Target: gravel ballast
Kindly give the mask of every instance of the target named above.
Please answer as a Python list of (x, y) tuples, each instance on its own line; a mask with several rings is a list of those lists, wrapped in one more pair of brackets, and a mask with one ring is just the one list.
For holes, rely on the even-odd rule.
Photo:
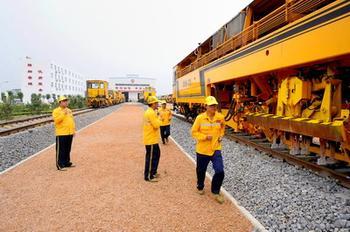
[[(4, 137), (0, 137), (0, 172), (8, 168), (29, 157), (54, 143), (55, 142), (54, 126), (52, 122), (51, 124), (46, 125), (28, 130)], [(78, 130), (92, 123), (118, 109), (122, 105), (118, 105), (109, 107), (96, 110), (92, 112), (75, 116), (76, 129)]]
[[(238, 144), (228, 139), (224, 138), (223, 143), (223, 152), (225, 171), (225, 177), (223, 187), (245, 208), (270, 231), (350, 231), (350, 190), (337, 185), (334, 180), (318, 176), (308, 170), (290, 165), (279, 160), (266, 155), (246, 146)], [(174, 117), (172, 124), (171, 131), (171, 136), (195, 159), (195, 141), (191, 138), (190, 131), (191, 125)], [(211, 167), (207, 170), (212, 176), (213, 172)]]

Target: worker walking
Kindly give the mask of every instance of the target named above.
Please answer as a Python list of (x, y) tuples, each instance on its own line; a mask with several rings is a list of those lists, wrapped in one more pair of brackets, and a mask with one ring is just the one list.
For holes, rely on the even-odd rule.
[(54, 120), (56, 139), (56, 166), (58, 170), (65, 170), (70, 167), (74, 167), (73, 163), (70, 160), (70, 154), (73, 137), (75, 134), (75, 124), (72, 112), (68, 107), (68, 100), (65, 96), (60, 96), (58, 100), (59, 106), (53, 111), (52, 115)]
[(157, 170), (159, 162), (160, 156), (159, 140), (159, 136), (160, 120), (158, 119), (156, 111), (158, 107), (159, 100), (154, 96), (150, 96), (147, 100), (149, 108), (144, 112), (143, 133), (143, 139), (146, 149), (145, 161), (144, 178), (147, 181), (152, 182), (156, 182), (158, 181), (156, 177), (158, 177)]
[(212, 162), (215, 173), (212, 180), (211, 187), (211, 191), (214, 195), (216, 201), (220, 203), (224, 203), (224, 197), (220, 194), (220, 190), (224, 177), (224, 172), (223, 161), (221, 151), (222, 148), (221, 141), (225, 131), (225, 122), (224, 117), (221, 113), (217, 112), (217, 107), (218, 103), (214, 96), (208, 96), (205, 100), (206, 108), (206, 112), (198, 115), (191, 129), (192, 136), (197, 140), (196, 148), (197, 164), (196, 168), (197, 178), (197, 190), (200, 195), (204, 195), (204, 184), (207, 167), (210, 161)]
[(168, 138), (170, 135), (170, 126), (172, 114), (169, 108), (168, 110), (166, 106), (166, 101), (161, 101), (161, 107), (159, 110), (159, 118), (161, 122), (160, 127), (160, 131), (162, 142), (163, 144), (168, 143)]

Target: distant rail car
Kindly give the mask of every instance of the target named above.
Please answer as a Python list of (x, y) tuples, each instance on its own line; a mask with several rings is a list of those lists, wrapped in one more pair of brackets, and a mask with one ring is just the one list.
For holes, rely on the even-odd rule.
[(220, 111), (224, 114), (227, 125), (237, 132), (246, 132), (250, 134), (265, 137), (272, 142), (273, 147), (289, 147), (290, 154), (307, 157), (311, 152), (319, 155), (319, 164), (326, 164), (338, 162), (350, 165), (350, 123), (349, 119), (350, 97), (350, 1), (342, 0), (255, 0), (175, 66), (174, 87), (174, 95), (181, 114), (193, 118), (203, 110), (205, 97), (211, 95), (217, 97)]
[(88, 107), (98, 108), (100, 107), (104, 107), (114, 105), (124, 102), (125, 99), (123, 94), (121, 92), (113, 90), (108, 90), (108, 82), (103, 80), (87, 80), (87, 103)]
[(123, 94), (119, 91), (112, 90), (108, 90), (108, 94), (109, 98), (108, 96), (109, 105), (114, 105), (119, 104), (125, 101), (125, 99), (124, 94)]
[(158, 99), (166, 101), (168, 103), (173, 103), (174, 101), (173, 94), (167, 94), (169, 95), (164, 95), (160, 96), (160, 98)]
[(150, 96), (156, 96), (156, 92), (155, 88), (154, 88), (150, 86), (146, 87), (145, 87), (142, 93), (139, 98), (139, 101), (143, 103), (147, 104), (147, 101)]

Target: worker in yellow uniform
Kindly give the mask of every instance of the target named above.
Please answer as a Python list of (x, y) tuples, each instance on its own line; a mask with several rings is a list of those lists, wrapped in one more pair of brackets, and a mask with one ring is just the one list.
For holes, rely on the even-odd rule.
[(212, 180), (211, 187), (211, 191), (214, 195), (216, 201), (220, 203), (224, 203), (224, 197), (220, 194), (220, 190), (224, 177), (224, 169), (221, 151), (222, 148), (221, 143), (225, 130), (225, 122), (224, 117), (221, 113), (217, 112), (217, 107), (218, 103), (214, 96), (209, 96), (205, 99), (206, 109), (207, 111), (197, 116), (191, 130), (192, 136), (197, 140), (196, 149), (197, 162), (196, 166), (197, 180), (197, 190), (200, 195), (204, 195), (204, 184), (207, 167), (210, 161), (212, 162), (215, 173)]
[(160, 127), (160, 131), (162, 142), (163, 144), (168, 143), (168, 138), (170, 135), (170, 125), (172, 114), (170, 110), (166, 108), (166, 101), (161, 101), (161, 107), (159, 110), (159, 118), (161, 122)]
[(160, 151), (159, 144), (160, 134), (159, 130), (160, 126), (160, 120), (158, 119), (156, 110), (158, 109), (158, 104), (159, 100), (154, 96), (150, 96), (147, 100), (149, 108), (144, 112), (143, 131), (143, 139), (146, 149), (144, 177), (145, 180), (151, 182), (157, 182), (157, 176), (158, 178), (157, 170), (159, 162), (160, 156)]
[(70, 160), (70, 154), (73, 137), (75, 134), (75, 124), (72, 112), (68, 107), (68, 100), (65, 96), (60, 96), (58, 100), (59, 106), (54, 110), (52, 114), (54, 121), (56, 137), (56, 166), (58, 170), (65, 170), (70, 167), (75, 167)]

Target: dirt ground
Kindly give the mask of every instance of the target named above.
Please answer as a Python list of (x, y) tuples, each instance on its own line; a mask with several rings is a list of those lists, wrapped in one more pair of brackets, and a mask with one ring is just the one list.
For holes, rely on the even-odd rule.
[(252, 227), (249, 221), (228, 201), (221, 205), (215, 202), (208, 190), (204, 196), (197, 195), (195, 187), (195, 166), (171, 141), (168, 145), (161, 145), (161, 158), (158, 172), (162, 175), (158, 183), (150, 183), (143, 180), (144, 157), (145, 151), (142, 141), (142, 118), (143, 110), (140, 105), (125, 104), (123, 107), (91, 126), (78, 133), (74, 139), (71, 157), (76, 166), (66, 171), (57, 171), (55, 165), (55, 149), (51, 148), (0, 176), (0, 231), (251, 231)]

